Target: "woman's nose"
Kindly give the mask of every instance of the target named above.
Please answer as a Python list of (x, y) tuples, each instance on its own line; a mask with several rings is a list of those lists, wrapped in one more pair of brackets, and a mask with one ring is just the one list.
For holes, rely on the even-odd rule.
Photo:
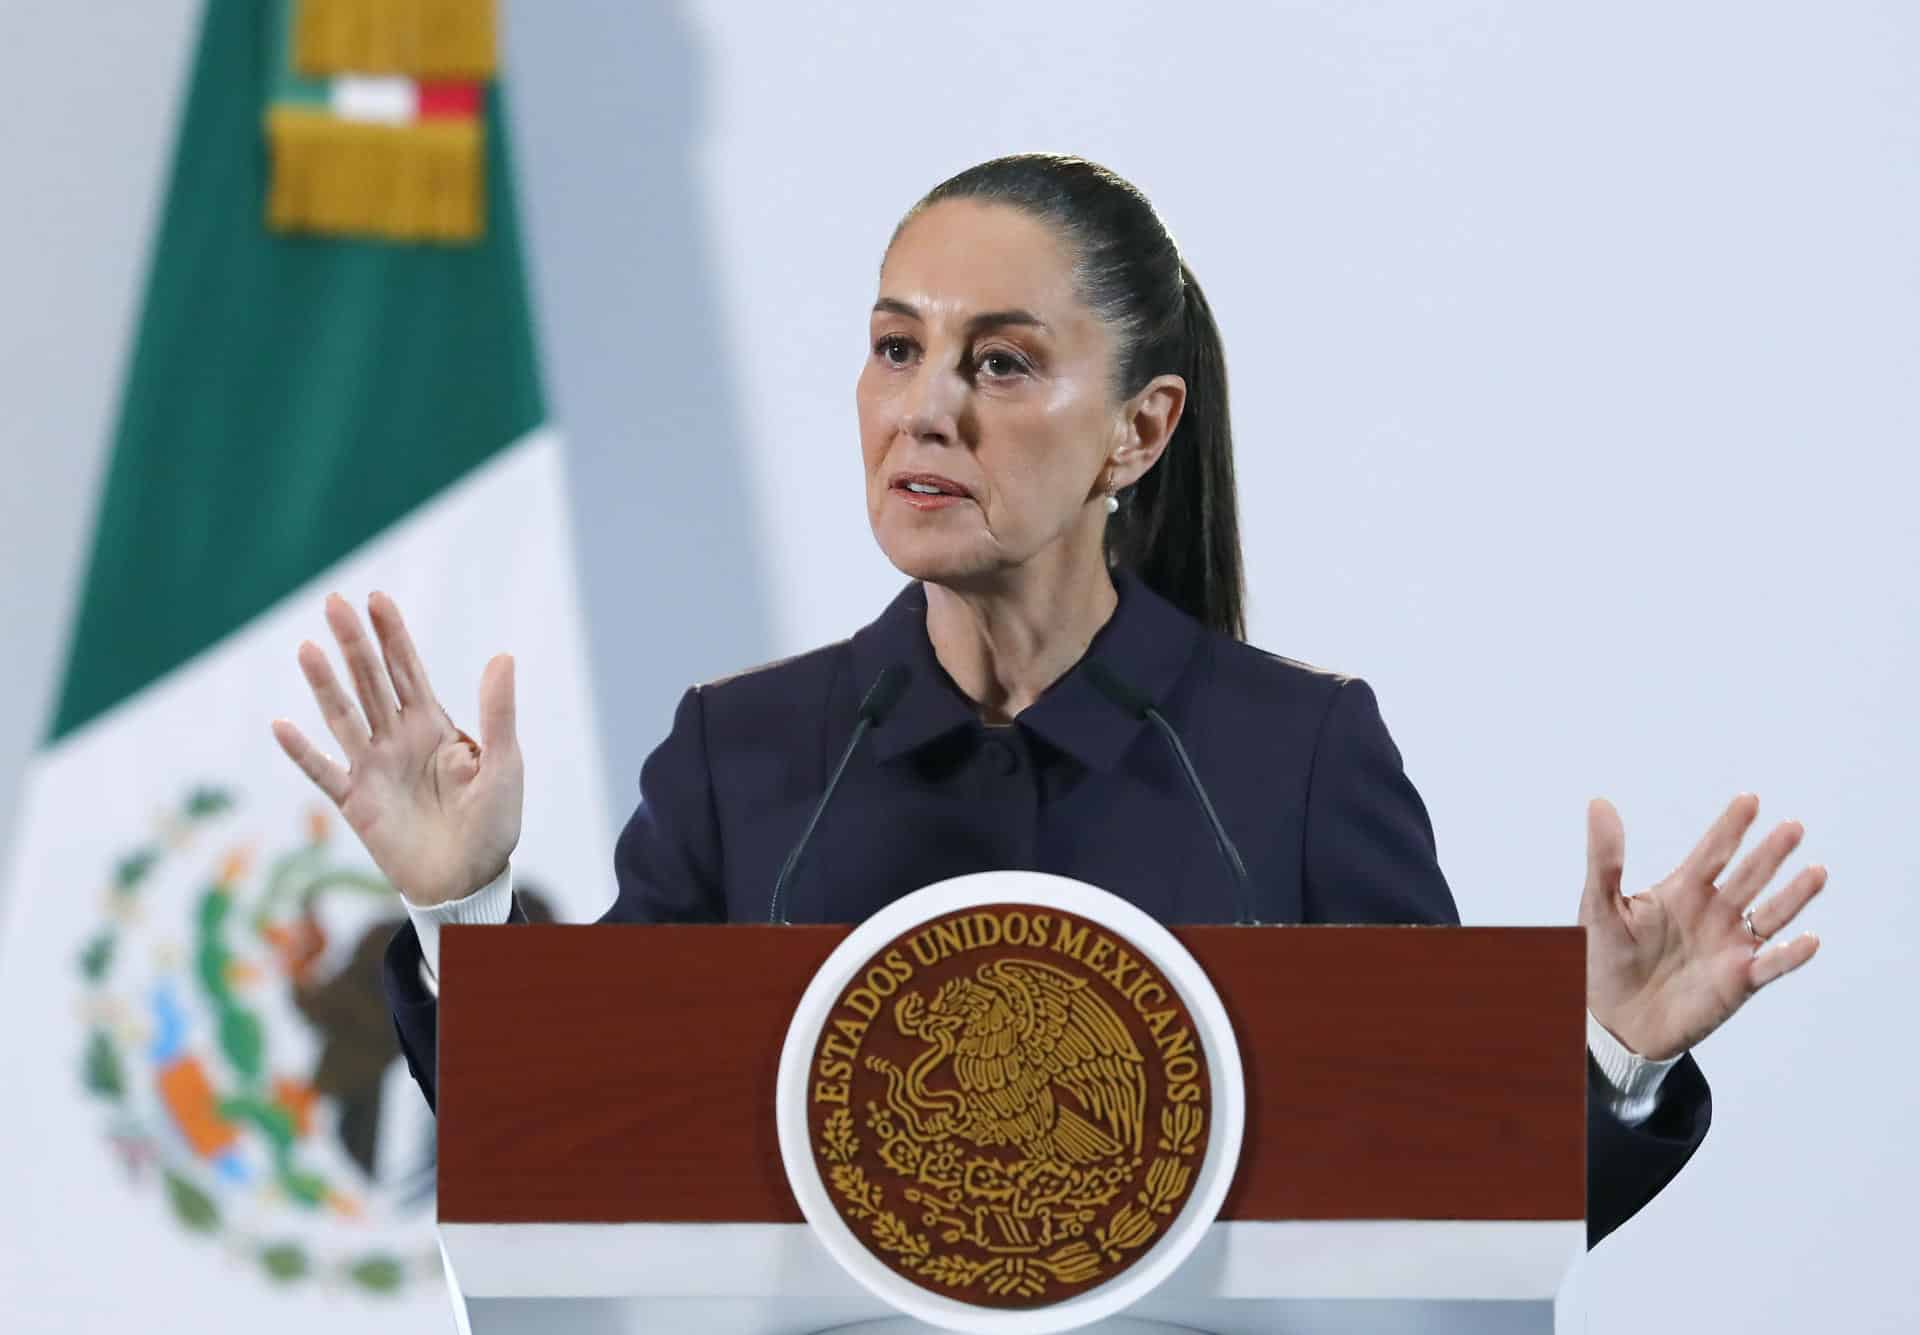
[(966, 386), (960, 377), (952, 372), (923, 366), (901, 406), (900, 431), (916, 439), (930, 439), (950, 443), (958, 438), (958, 419), (964, 400)]

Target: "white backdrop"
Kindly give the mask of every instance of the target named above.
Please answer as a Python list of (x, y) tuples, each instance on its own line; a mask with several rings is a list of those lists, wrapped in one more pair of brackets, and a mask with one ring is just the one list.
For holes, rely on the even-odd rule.
[[(1809, 834), (1778, 880), (1811, 860), (1829, 864), (1830, 888), (1807, 917), (1826, 942), (1813, 965), (1766, 993), (1698, 1053), (1715, 1090), (1716, 1122), (1701, 1153), (1652, 1208), (1588, 1258), (1575, 1282), (1592, 1330), (1905, 1331), (1920, 1308), (1905, 1205), (1920, 1188), (1908, 977), (1920, 926), (1920, 863), (1907, 840), (1908, 759), (1920, 747), (1916, 364), (1920, 364), (1920, 11), (1894, 1), (1581, 6), (1483, 2), (982, 6), (515, 4), (509, 7), (509, 78), (551, 386), (573, 450), (574, 504), (616, 813), (683, 684), (848, 633), (898, 586), (865, 529), (851, 401), (880, 249), (899, 212), (944, 175), (997, 152), (1050, 147), (1105, 160), (1153, 196), (1214, 302), (1230, 352), (1256, 643), (1370, 679), (1436, 824), (1442, 861), (1469, 922), (1570, 922), (1583, 874), (1585, 799), (1606, 794), (1624, 815), (1632, 889), (1666, 873), (1736, 790), (1761, 795), (1760, 827), (1799, 817)], [(0, 761), (17, 760), (44, 719), (127, 329), (191, 3), (0, 3), (0, 109), (47, 128), (0, 141), (0, 179), (33, 184), (0, 217), (0, 293), (0, 378), (6, 659)]]

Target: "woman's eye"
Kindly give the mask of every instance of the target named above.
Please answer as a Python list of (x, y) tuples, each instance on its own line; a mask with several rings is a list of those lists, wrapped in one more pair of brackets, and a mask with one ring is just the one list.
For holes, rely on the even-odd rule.
[(1024, 373), (1028, 368), (1023, 360), (1009, 352), (996, 350), (985, 353), (979, 360), (978, 367), (987, 375), (994, 378), (1002, 378)]
[(904, 365), (911, 355), (911, 343), (902, 336), (894, 334), (884, 336), (877, 340), (874, 346), (875, 353), (889, 365), (898, 366)]

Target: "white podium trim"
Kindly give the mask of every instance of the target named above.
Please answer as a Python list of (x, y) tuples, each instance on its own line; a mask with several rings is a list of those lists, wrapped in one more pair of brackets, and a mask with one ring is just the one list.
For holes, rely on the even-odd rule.
[[(1237, 1221), (1212, 1223), (1194, 1252), (1149, 1296), (1155, 1309), (1196, 1300), (1552, 1300), (1565, 1274), (1585, 1251), (1585, 1224), (1577, 1220), (1536, 1222), (1478, 1221)], [(459, 1224), (439, 1226), (461, 1290), (469, 1298), (690, 1298), (797, 1301), (862, 1299), (870, 1296), (835, 1262), (807, 1224)], [(876, 1317), (894, 1310), (873, 1296)]]

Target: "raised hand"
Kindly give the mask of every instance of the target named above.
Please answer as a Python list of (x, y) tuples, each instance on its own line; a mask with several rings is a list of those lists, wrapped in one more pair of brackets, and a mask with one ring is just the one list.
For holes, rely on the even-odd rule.
[(1754, 847), (1722, 885), (1715, 884), (1758, 812), (1758, 797), (1744, 792), (1734, 798), (1679, 867), (1651, 888), (1623, 898), (1624, 831), (1618, 813), (1606, 799), (1595, 798), (1588, 807), (1588, 870), (1578, 918), (1587, 929), (1588, 1005), (1595, 1018), (1631, 1050), (1651, 1059), (1664, 1059), (1685, 1051), (1716, 1030), (1760, 988), (1807, 962), (1818, 948), (1818, 938), (1808, 932), (1775, 947), (1764, 944), (1786, 928), (1827, 881), (1826, 867), (1810, 864), (1751, 912), (1752, 931), (1743, 916), (1805, 833), (1799, 822), (1784, 821)]
[(515, 733), (513, 659), (497, 654), (484, 668), (479, 691), (480, 744), (454, 725), (435, 696), (394, 600), (376, 591), (367, 602), (380, 653), (365, 633), (353, 608), (337, 594), (328, 595), (324, 614), (343, 655), (360, 704), (357, 711), (336, 680), (325, 652), (311, 641), (302, 641), (296, 656), (327, 726), (346, 756), (346, 768), (321, 752), (288, 719), (274, 719), (271, 728), (282, 749), (335, 804), (390, 883), (415, 905), (430, 906), (470, 894), (503, 872), (521, 832), (524, 769)]

